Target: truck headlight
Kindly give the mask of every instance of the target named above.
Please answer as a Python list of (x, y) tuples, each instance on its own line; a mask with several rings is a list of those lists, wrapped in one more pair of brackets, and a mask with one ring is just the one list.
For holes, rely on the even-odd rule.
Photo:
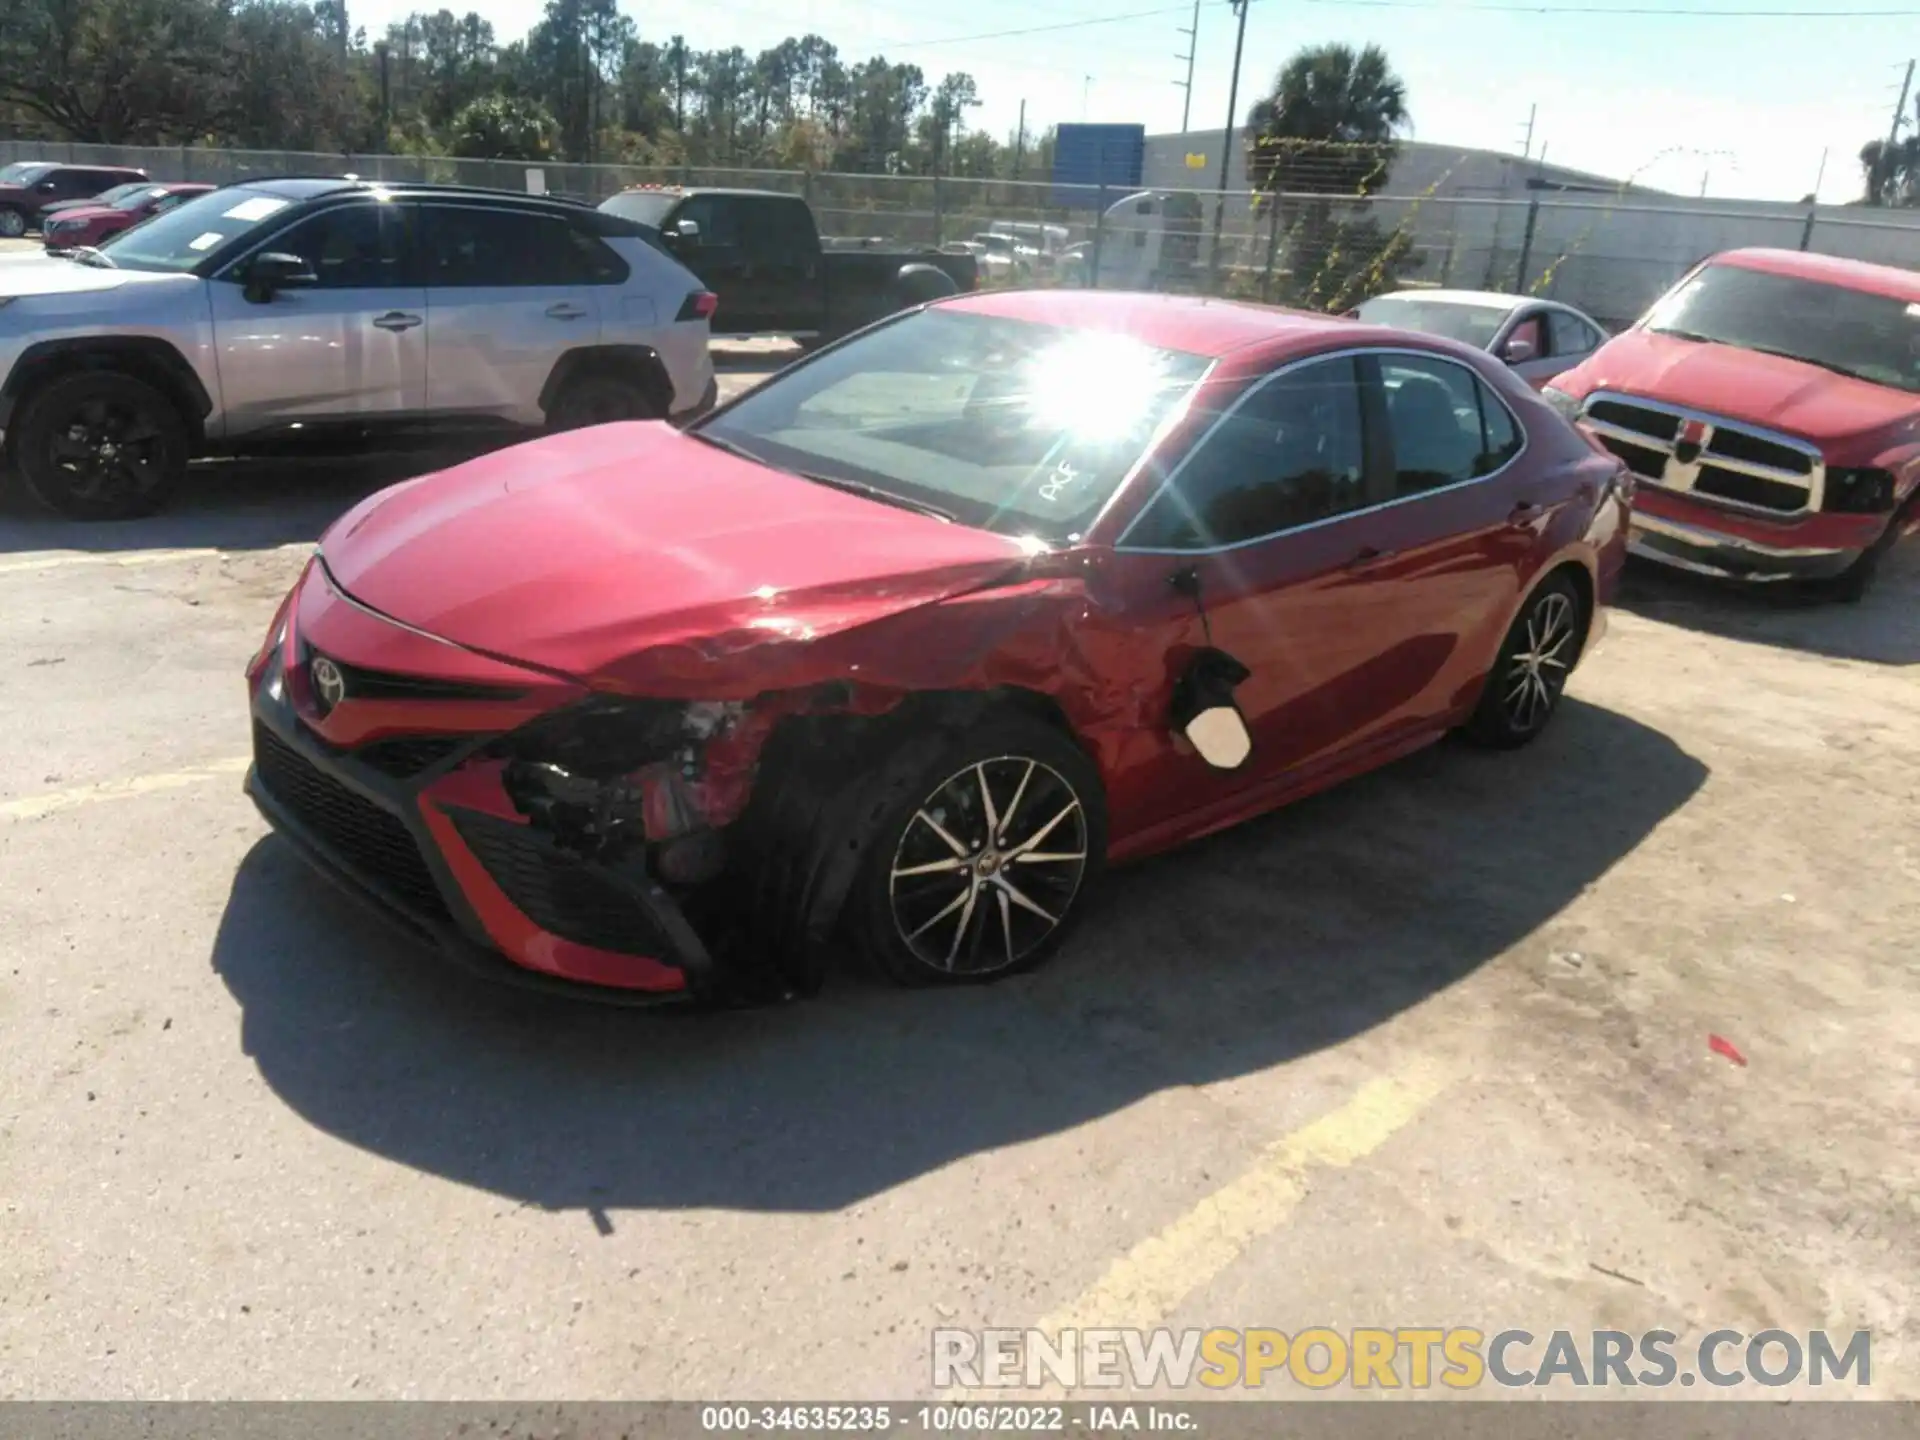
[(1563, 418), (1572, 423), (1580, 418), (1582, 402), (1571, 394), (1548, 383), (1540, 392), (1541, 398)]

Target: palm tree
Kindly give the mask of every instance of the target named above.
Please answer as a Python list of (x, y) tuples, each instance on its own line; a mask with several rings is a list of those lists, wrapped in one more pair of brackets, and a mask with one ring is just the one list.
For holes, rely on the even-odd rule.
[(1865, 180), (1865, 203), (1874, 206), (1910, 207), (1920, 200), (1920, 134), (1897, 140), (1890, 146), (1883, 140), (1871, 140), (1858, 152)]
[(1371, 44), (1356, 52), (1345, 44), (1328, 44), (1299, 51), (1279, 71), (1269, 94), (1254, 105), (1248, 116), (1248, 174), (1256, 190), (1364, 195), (1384, 184), (1395, 153), (1394, 138), (1409, 122), (1404, 82), (1394, 73), (1384, 51)]

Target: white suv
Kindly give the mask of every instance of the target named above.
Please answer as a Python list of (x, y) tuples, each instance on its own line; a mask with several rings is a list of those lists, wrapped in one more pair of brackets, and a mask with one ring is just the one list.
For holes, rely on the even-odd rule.
[(631, 418), (686, 419), (713, 405), (717, 386), (707, 346), (715, 298), (640, 225), (577, 204), (505, 192), (334, 179), (281, 179), (243, 184), (212, 192), (71, 256), (0, 256), (0, 441), (30, 490), (45, 504), (76, 519), (127, 518), (160, 508), (194, 455), (317, 440), (329, 432), (565, 428)]

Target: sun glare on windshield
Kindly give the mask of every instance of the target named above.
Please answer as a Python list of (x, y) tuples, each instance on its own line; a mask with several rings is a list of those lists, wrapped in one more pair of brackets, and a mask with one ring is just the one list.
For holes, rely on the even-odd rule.
[(1031, 426), (1091, 442), (1118, 439), (1134, 430), (1143, 414), (1153, 407), (1168, 381), (1161, 352), (1117, 336), (1081, 334), (1051, 345), (1026, 363), (1026, 400)]

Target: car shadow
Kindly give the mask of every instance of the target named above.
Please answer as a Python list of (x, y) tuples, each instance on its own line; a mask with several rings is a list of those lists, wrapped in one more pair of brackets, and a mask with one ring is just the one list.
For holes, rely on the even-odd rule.
[(1888, 556), (1866, 597), (1858, 604), (1843, 604), (1824, 597), (1815, 588), (1779, 583), (1759, 584), (1714, 580), (1635, 559), (1628, 565), (1615, 604), (1620, 610), (1720, 637), (1804, 651), (1817, 655), (1897, 666), (1920, 664), (1920, 536), (1904, 541)]
[(1104, 891), (1079, 934), (1049, 969), (997, 985), (944, 993), (898, 992), (838, 979), (812, 1003), (726, 1013), (616, 1011), (477, 982), (438, 964), (317, 878), (282, 840), (263, 838), (238, 867), (211, 961), (242, 1009), (242, 1044), (278, 1097), (318, 1129), (398, 1163), (544, 1208), (590, 1210), (708, 1207), (787, 1211), (835, 1210), (968, 1155), (1076, 1127), (1158, 1091), (1261, 1071), (1356, 1036), (1459, 980), (1542, 926), (1700, 788), (1708, 769), (1661, 734), (1614, 712), (1570, 700), (1550, 734), (1525, 751), (1493, 755), (1452, 744), (1136, 868)]
[(81, 522), (50, 514), (23, 495), (18, 481), (4, 486), (4, 503), (0, 503), (0, 555), (51, 549), (103, 554), (172, 549), (260, 550), (316, 540), (332, 521), (365, 496), (417, 475), (454, 464), (483, 452), (480, 446), (444, 447), (387, 452), (214, 460), (195, 463), (167, 509), (156, 515), (129, 521)]

